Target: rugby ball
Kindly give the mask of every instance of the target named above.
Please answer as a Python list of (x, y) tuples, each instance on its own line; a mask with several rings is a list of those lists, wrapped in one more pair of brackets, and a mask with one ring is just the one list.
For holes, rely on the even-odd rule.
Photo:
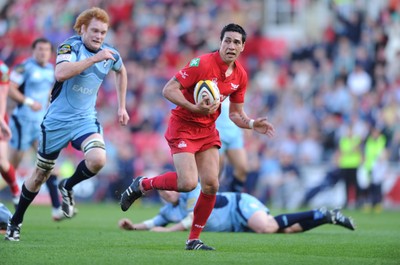
[(196, 104), (201, 101), (204, 97), (208, 97), (208, 103), (211, 104), (215, 101), (219, 101), (220, 99), (220, 93), (218, 87), (215, 82), (214, 82), (210, 80), (200, 80), (196, 85), (194, 89), (194, 100)]

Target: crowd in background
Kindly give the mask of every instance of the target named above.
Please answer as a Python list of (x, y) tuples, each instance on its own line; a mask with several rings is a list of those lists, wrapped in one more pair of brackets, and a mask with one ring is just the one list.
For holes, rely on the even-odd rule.
[[(246, 97), (246, 111), (250, 117), (258, 117), (266, 114), (276, 129), (276, 136), (272, 138), (260, 137), (250, 131), (246, 133), (246, 147), (251, 168), (246, 189), (265, 202), (275, 201), (275, 207), (290, 208), (299, 207), (302, 195), (298, 192), (308, 187), (313, 181), (305, 168), (322, 167), (324, 171), (337, 164), (338, 142), (350, 129), (366, 141), (371, 128), (378, 128), (387, 140), (387, 161), (395, 164), (399, 160), (400, 136), (400, 5), (399, 1), (386, 1), (385, 5), (373, 17), (356, 1), (323, 1), (328, 15), (324, 28), (315, 36), (309, 37), (306, 30), (303, 38), (292, 42), (281, 41), (279, 46), (269, 46), (272, 40), (263, 27), (263, 2), (254, 0), (217, 1), (129, 0), (102, 1), (98, 0), (81, 1), (75, 0), (22, 0), (18, 1), (3, 1), (0, 17), (0, 57), (11, 67), (29, 56), (31, 42), (40, 35), (48, 38), (55, 47), (74, 33), (72, 27), (79, 12), (91, 6), (99, 6), (107, 10), (111, 18), (111, 27), (106, 41), (116, 47), (121, 54), (128, 72), (128, 87), (127, 106), (131, 119), (129, 127), (123, 130), (117, 123), (116, 100), (113, 78), (108, 78), (98, 94), (99, 119), (104, 128), (108, 154), (108, 163), (99, 176), (95, 196), (97, 200), (116, 197), (113, 192), (129, 185), (133, 176), (151, 174), (172, 168), (170, 153), (163, 136), (170, 109), (175, 107), (162, 97), (161, 91), (166, 82), (195, 55), (218, 49), (220, 28), (230, 22), (241, 24), (249, 34), (241, 60), (249, 74), (249, 85)], [(68, 166), (79, 154), (68, 148), (60, 158), (58, 169), (66, 175), (71, 170)], [(294, 9), (300, 3), (309, 11), (318, 1), (291, 1)]]

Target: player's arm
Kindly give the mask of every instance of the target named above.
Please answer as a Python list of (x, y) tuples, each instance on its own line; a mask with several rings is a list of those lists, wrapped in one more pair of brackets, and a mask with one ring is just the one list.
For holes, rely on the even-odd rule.
[(184, 231), (188, 230), (191, 226), (193, 221), (193, 212), (191, 212), (181, 221), (180, 222), (173, 225), (167, 227), (163, 227), (157, 226), (152, 228), (151, 231), (160, 232), (167, 232)]
[(5, 114), (6, 110), (7, 95), (9, 87), (9, 85), (7, 84), (0, 84), (0, 140), (4, 140), (8, 141), (11, 137), (11, 132), (9, 127), (6, 123), (4, 119)]
[(244, 103), (236, 103), (230, 102), (229, 113), (229, 117), (238, 127), (246, 129), (253, 129), (257, 132), (261, 134), (265, 134), (269, 136), (273, 136), (274, 134), (274, 128), (272, 124), (268, 122), (267, 118), (261, 118), (253, 119), (249, 118), (245, 112), (243, 107)]
[(219, 106), (219, 102), (215, 102), (209, 105), (207, 103), (207, 98), (205, 98), (200, 102), (198, 104), (194, 104), (187, 100), (184, 96), (182, 92), (183, 87), (182, 86), (175, 77), (171, 78), (164, 87), (162, 92), (164, 97), (176, 105), (180, 106), (190, 111), (195, 113), (208, 115), (213, 113), (217, 110)]
[(0, 84), (0, 119), (3, 119), (5, 115), (6, 110), (7, 96), (9, 88), (9, 85), (7, 84)]
[[(113, 57), (114, 52), (108, 49), (103, 49), (98, 52), (93, 56), (92, 56), (80, 61), (73, 61), (63, 60), (56, 65), (55, 70), (55, 77), (58, 82), (62, 82), (70, 78), (79, 74), (94, 64), (101, 61), (107, 60), (111, 60), (115, 61), (114, 55)], [(63, 56), (66, 58), (73, 52), (69, 50), (61, 54), (60, 53), (56, 56)]]
[(10, 87), (8, 95), (10, 98), (19, 104), (21, 104), (29, 106), (32, 110), (37, 111), (41, 109), (42, 109), (42, 105), (38, 102), (34, 100), (31, 98), (27, 97), (19, 91), (19, 85), (16, 83), (12, 81), (10, 83)]
[(126, 218), (122, 218), (118, 223), (118, 225), (121, 229), (130, 231), (135, 230), (149, 230), (149, 229), (145, 223), (146, 222), (135, 224), (132, 223), (131, 220), (130, 220)]
[(127, 124), (129, 120), (129, 116), (126, 110), (126, 104), (127, 82), (127, 72), (125, 67), (123, 63), (121, 67), (118, 71), (115, 72), (116, 78), (116, 86), (118, 101), (118, 118), (121, 125), (127, 125)]

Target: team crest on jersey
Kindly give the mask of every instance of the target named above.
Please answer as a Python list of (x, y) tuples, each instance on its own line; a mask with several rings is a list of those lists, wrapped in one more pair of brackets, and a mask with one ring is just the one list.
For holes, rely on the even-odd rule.
[(182, 78), (185, 79), (189, 76), (186, 72), (182, 71), (179, 71), (179, 73), (180, 73)]
[(187, 146), (186, 142), (182, 140), (182, 142), (181, 140), (178, 144), (178, 148), (186, 148)]
[(71, 45), (67, 44), (63, 44), (59, 49), (58, 54), (67, 54), (71, 53)]
[(195, 58), (191, 60), (189, 66), (192, 67), (198, 67), (200, 62), (200, 58)]

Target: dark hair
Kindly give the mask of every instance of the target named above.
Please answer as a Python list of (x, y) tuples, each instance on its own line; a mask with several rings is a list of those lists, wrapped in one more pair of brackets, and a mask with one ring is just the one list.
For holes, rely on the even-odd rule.
[(51, 46), (52, 46), (50, 41), (48, 39), (44, 38), (37, 38), (32, 44), (32, 49), (36, 49), (35, 48), (38, 43), (49, 43), (50, 45)]
[(222, 41), (224, 37), (226, 31), (227, 32), (237, 32), (241, 34), (242, 36), (242, 42), (245, 43), (247, 35), (245, 31), (240, 25), (232, 23), (231, 23), (227, 25), (222, 29), (220, 36), (220, 40)]

